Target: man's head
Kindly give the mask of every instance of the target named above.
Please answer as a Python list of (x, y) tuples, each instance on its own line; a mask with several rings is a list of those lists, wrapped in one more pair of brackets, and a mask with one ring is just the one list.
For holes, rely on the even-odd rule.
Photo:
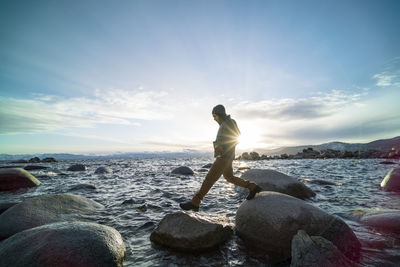
[(225, 109), (223, 105), (219, 104), (220, 105), (215, 106), (212, 111), (212, 114), (214, 118), (214, 120), (218, 122), (219, 123), (221, 123), (226, 116), (227, 116), (226, 113)]

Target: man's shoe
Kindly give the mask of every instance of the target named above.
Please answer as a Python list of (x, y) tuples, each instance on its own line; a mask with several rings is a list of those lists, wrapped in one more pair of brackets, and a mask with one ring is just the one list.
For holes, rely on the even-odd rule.
[(250, 190), (250, 191), (247, 197), (245, 198), (248, 200), (249, 200), (253, 199), (256, 194), (262, 191), (262, 188), (257, 185), (254, 189)]
[(179, 204), (182, 209), (184, 210), (188, 210), (199, 211), (199, 207), (194, 205), (195, 204), (191, 204), (193, 203), (189, 201), (190, 202), (181, 203)]

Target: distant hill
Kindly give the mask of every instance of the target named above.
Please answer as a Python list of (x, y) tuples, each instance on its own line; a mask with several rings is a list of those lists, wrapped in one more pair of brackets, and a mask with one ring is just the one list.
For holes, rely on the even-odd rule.
[(367, 143), (353, 143), (335, 142), (331, 142), (318, 145), (307, 145), (288, 147), (283, 147), (270, 150), (261, 150), (263, 149), (255, 150), (261, 154), (271, 155), (269, 156), (285, 154), (291, 155), (296, 154), (303, 151), (303, 149), (312, 148), (317, 151), (325, 150), (327, 149), (331, 149), (343, 151), (366, 151), (370, 150), (389, 151), (394, 147), (400, 150), (400, 136), (389, 139), (378, 140)]

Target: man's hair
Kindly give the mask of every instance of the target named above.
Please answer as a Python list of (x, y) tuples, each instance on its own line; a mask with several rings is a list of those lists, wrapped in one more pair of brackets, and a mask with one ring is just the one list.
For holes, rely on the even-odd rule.
[(220, 104), (216, 106), (215, 106), (212, 111), (212, 114), (215, 114), (221, 116), (226, 116), (226, 112), (224, 106)]

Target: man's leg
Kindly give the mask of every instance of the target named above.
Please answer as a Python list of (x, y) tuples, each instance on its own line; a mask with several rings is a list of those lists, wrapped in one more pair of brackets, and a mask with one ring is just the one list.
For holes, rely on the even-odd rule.
[(199, 190), (194, 196), (191, 201), (192, 205), (199, 206), (201, 202), (204, 197), (209, 191), (216, 181), (219, 179), (223, 172), (224, 168), (224, 164), (225, 162), (220, 158), (216, 158), (216, 159), (213, 164), (205, 178)]
[(233, 175), (232, 160), (226, 165), (226, 167), (223, 173), (224, 177), (227, 181), (236, 185), (239, 186), (249, 189), (249, 193), (246, 199), (249, 200), (253, 199), (256, 194), (262, 191), (262, 188), (260, 187), (255, 183), (251, 181), (245, 180), (241, 178), (237, 177)]

